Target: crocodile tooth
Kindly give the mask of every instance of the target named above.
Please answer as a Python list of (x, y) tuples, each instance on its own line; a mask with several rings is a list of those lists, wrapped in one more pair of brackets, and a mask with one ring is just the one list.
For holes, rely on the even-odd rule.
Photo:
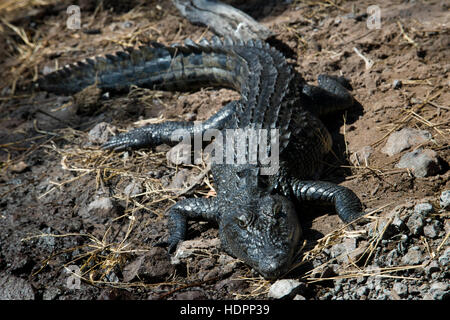
[(247, 46), (252, 47), (256, 46), (255, 45), (253, 39), (251, 39), (247, 41)]
[(244, 46), (245, 44), (243, 40), (241, 39), (237, 39), (236, 42), (236, 46)]

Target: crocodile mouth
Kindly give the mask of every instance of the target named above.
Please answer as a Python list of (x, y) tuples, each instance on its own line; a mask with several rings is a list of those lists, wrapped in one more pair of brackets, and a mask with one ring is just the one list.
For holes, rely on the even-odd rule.
[(279, 252), (278, 254), (267, 256), (259, 262), (258, 269), (259, 273), (265, 278), (271, 280), (281, 278), (285, 276), (292, 271), (299, 267), (302, 262), (301, 257), (303, 251), (304, 245), (301, 241), (297, 241), (295, 246), (291, 253), (287, 254), (284, 252)]
[(300, 258), (303, 247), (299, 240), (293, 249), (288, 253), (280, 250), (277, 254), (273, 254), (269, 256), (265, 256), (262, 260), (259, 261), (258, 267), (258, 271), (264, 278), (273, 280), (284, 277), (284, 276), (298, 267), (301, 260)]

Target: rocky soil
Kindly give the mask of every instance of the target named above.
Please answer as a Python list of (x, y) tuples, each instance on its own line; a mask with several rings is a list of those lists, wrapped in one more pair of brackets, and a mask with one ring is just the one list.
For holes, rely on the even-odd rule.
[[(215, 226), (207, 221), (189, 223), (188, 240), (181, 244), (173, 256), (153, 245), (167, 236), (165, 210), (183, 197), (215, 197), (214, 184), (204, 164), (189, 166), (167, 161), (168, 146), (118, 153), (103, 151), (98, 146), (112, 134), (148, 123), (170, 120), (204, 120), (239, 95), (229, 90), (206, 89), (190, 93), (170, 93), (133, 88), (129, 94), (115, 95), (92, 87), (72, 97), (29, 91), (32, 80), (67, 63), (141, 44), (150, 40), (171, 44), (189, 37), (195, 40), (213, 35), (207, 28), (193, 25), (181, 17), (170, 1), (132, 1), (128, 2), (80, 0), (76, 1), (42, 1), (40, 6), (26, 6), (27, 1), (0, 6), (0, 67), (4, 75), (0, 80), (0, 249), (0, 299), (185, 299), (406, 300), (440, 300), (449, 298), (450, 127), (448, 5), (442, 1), (385, 1), (380, 4), (380, 28), (373, 28), (373, 11), (367, 11), (371, 1), (278, 1), (265, 1), (263, 7), (250, 0), (240, 7), (275, 33), (268, 41), (284, 53), (306, 80), (314, 83), (321, 72), (342, 75), (350, 79), (360, 108), (325, 119), (334, 139), (333, 153), (327, 161), (323, 179), (342, 184), (354, 190), (364, 203), (367, 215), (349, 227), (344, 226), (330, 208), (303, 207), (299, 210), (305, 238), (302, 259), (294, 270), (278, 281), (265, 280), (247, 266), (222, 252)], [(78, 3), (81, 10), (81, 29), (67, 29), (67, 6)], [(240, 1), (227, 1), (238, 6)]]

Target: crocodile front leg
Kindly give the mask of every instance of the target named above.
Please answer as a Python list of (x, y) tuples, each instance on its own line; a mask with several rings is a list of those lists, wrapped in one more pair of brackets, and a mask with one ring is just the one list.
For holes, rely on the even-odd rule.
[(105, 149), (113, 149), (117, 151), (130, 148), (135, 149), (143, 147), (154, 146), (166, 143), (164, 144), (174, 145), (180, 141), (172, 140), (175, 130), (184, 130), (191, 135), (202, 134), (209, 129), (222, 129), (230, 121), (232, 116), (235, 112), (238, 101), (232, 101), (225, 106), (207, 120), (203, 122), (201, 126), (196, 125), (193, 121), (167, 121), (162, 123), (150, 125), (135, 129), (128, 132), (117, 135), (112, 138), (101, 147)]
[(218, 203), (217, 198), (188, 198), (190, 199), (185, 199), (178, 202), (169, 209), (168, 214), (169, 216), (168, 221), (169, 237), (167, 241), (156, 244), (160, 246), (168, 247), (168, 252), (171, 253), (176, 249), (177, 244), (185, 239), (187, 227), (187, 219), (198, 220), (210, 220), (218, 222)]
[(364, 214), (361, 202), (360, 201), (353, 191), (345, 187), (337, 185), (333, 183), (321, 181), (302, 181), (296, 178), (292, 178), (290, 182), (290, 188), (294, 196), (300, 201), (322, 201), (334, 205), (336, 211), (340, 218), (346, 223), (348, 223), (358, 218)]

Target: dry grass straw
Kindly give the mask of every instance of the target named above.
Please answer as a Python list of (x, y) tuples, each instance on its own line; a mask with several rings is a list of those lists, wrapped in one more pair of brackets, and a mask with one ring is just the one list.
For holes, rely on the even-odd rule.
[[(329, 265), (335, 263), (339, 257), (333, 258), (314, 268), (305, 273), (302, 278), (310, 283), (318, 282), (322, 281), (349, 278), (357, 278), (365, 276), (390, 277), (393, 278), (410, 278), (391, 274), (404, 270), (422, 268), (427, 264), (417, 265), (396, 266), (383, 268), (373, 268), (369, 263), (380, 243), (387, 229), (392, 222), (394, 218), (393, 216), (387, 218), (373, 216), (374, 214), (393, 204), (391, 203), (365, 214), (364, 218), (373, 220), (371, 236), (367, 243), (361, 247), (356, 248), (351, 252), (342, 253), (348, 259), (342, 259), (348, 262), (340, 263), (340, 268), (337, 275), (329, 277), (322, 274)], [(349, 238), (357, 238), (361, 236), (366, 236), (368, 232), (364, 229), (347, 231), (347, 227), (354, 224), (359, 219), (326, 235), (322, 238), (318, 240), (316, 245), (311, 249), (303, 253), (303, 258), (297, 265), (293, 266), (293, 269), (313, 260), (321, 255), (324, 250), (328, 250), (334, 245), (340, 243)], [(380, 223), (384, 223), (383, 228), (380, 228)]]
[(15, 94), (17, 83), (20, 80), (26, 78), (37, 79), (37, 69), (36, 58), (41, 48), (41, 44), (30, 38), (23, 28), (17, 27), (11, 24), (4, 19), (0, 17), (0, 29), (6, 30), (11, 30), (15, 36), (16, 36), (22, 41), (18, 42), (11, 36), (5, 36), (9, 40), (5, 43), (10, 43), (9, 52), (17, 52), (17, 55), (12, 60), (10, 68), (7, 72), (7, 76), (3, 79), (10, 79), (6, 86), (9, 86), (11, 96)]
[[(7, 0), (0, 3), (0, 39), (3, 43), (4, 52), (2, 52), (3, 59), (0, 63), (5, 72), (4, 76), (0, 82), (0, 91), (7, 87), (8, 97), (2, 97), (2, 101), (14, 98), (18, 83), (26, 86), (32, 81), (37, 80), (39, 71), (45, 63), (48, 63), (48, 57), (52, 56), (61, 57), (67, 62), (67, 57), (78, 51), (83, 52), (92, 47), (103, 48), (103, 53), (118, 50), (117, 46), (126, 47), (140, 45), (162, 34), (157, 26), (159, 18), (165, 13), (158, 5), (159, 11), (139, 6), (120, 16), (113, 17), (115, 22), (136, 21), (131, 30), (126, 29), (112, 30), (103, 26), (105, 19), (111, 16), (110, 12), (106, 12), (100, 4), (90, 16), (82, 15), (82, 27), (103, 29), (102, 35), (93, 38), (79, 31), (67, 30), (64, 15), (65, 11), (61, 11), (61, 18), (52, 18), (44, 22), (45, 26), (34, 29), (24, 26), (15, 24), (15, 12), (20, 12), (21, 16), (26, 17), (33, 14), (32, 8), (45, 6), (58, 3), (58, 1), (50, 0), (41, 0), (15, 1)], [(77, 47), (73, 48), (70, 40), (66, 48), (63, 44), (65, 40), (78, 39)], [(59, 59), (54, 59), (56, 68), (60, 67)], [(86, 57), (82, 56), (73, 60), (81, 60)]]
[[(121, 288), (134, 287), (138, 286), (147, 288), (171, 284), (186, 285), (178, 282), (164, 282), (153, 284), (147, 284), (141, 281), (129, 283), (120, 282), (109, 277), (116, 268), (121, 268), (130, 255), (148, 251), (148, 247), (140, 247), (136, 245), (130, 235), (136, 226), (140, 224), (135, 215), (138, 210), (143, 210), (156, 215), (152, 220), (163, 218), (164, 210), (179, 198), (182, 190), (164, 188), (160, 180), (148, 176), (148, 170), (166, 164), (165, 152), (154, 153), (147, 150), (143, 150), (132, 152), (110, 152), (102, 150), (97, 147), (82, 147), (78, 146), (87, 142), (87, 134), (70, 128), (58, 130), (58, 138), (73, 141), (71, 145), (61, 148), (52, 142), (48, 142), (40, 147), (48, 149), (51, 153), (59, 155), (62, 168), (72, 173), (60, 182), (50, 181), (54, 186), (37, 197), (41, 199), (54, 192), (62, 192), (67, 187), (75, 183), (84, 176), (91, 176), (96, 182), (96, 189), (102, 189), (107, 182), (114, 186), (114, 192), (112, 197), (125, 203), (126, 207), (123, 215), (111, 220), (110, 224), (128, 222), (127, 232), (121, 241), (109, 241), (110, 225), (101, 240), (90, 234), (71, 233), (59, 235), (53, 234), (40, 234), (21, 239), (25, 241), (45, 237), (61, 238), (66, 237), (83, 237), (88, 239), (88, 243), (78, 246), (66, 249), (52, 255), (44, 260), (40, 269), (33, 274), (34, 276), (43, 270), (55, 256), (77, 250), (81, 251), (75, 258), (61, 266), (69, 272), (82, 280), (94, 285), (102, 284)], [(142, 186), (142, 193), (131, 195), (124, 193), (124, 187), (131, 183)], [(69, 267), (81, 263), (80, 273), (73, 273)], [(206, 191), (199, 188), (200, 193), (207, 193), (209, 186), (205, 184)], [(198, 167), (197, 171), (203, 172), (205, 168)], [(198, 191), (188, 189), (194, 193)], [(175, 166), (174, 171), (179, 169)]]
[(40, 36), (39, 31), (33, 35), (21, 26), (17, 26), (12, 23), (16, 18), (22, 17), (26, 17), (28, 13), (33, 14), (33, 8), (42, 7), (59, 2), (55, 0), (23, 0), (19, 1), (13, 0), (5, 0), (0, 3), (0, 32), (3, 36), (1, 40), (6, 51), (1, 53), (5, 60), (6, 70), (3, 79), (8, 79), (8, 82), (0, 82), (0, 88), (8, 86), (10, 89), (9, 95), (14, 96), (18, 82), (27, 79), (37, 80), (37, 66), (43, 59), (44, 52), (42, 42), (37, 40)]
[(2, 0), (0, 3), (0, 16), (2, 16), (9, 19), (9, 20), (13, 19), (18, 11), (29, 10), (34, 7), (45, 6), (52, 4), (58, 3), (58, 0)]
[[(129, 236), (136, 223), (135, 214), (137, 210), (147, 210), (162, 216), (163, 208), (176, 201), (178, 195), (169, 193), (174, 190), (164, 189), (158, 180), (149, 178), (140, 164), (145, 163), (162, 164), (165, 159), (163, 154), (156, 154), (143, 151), (131, 153), (110, 153), (94, 148), (83, 148), (75, 147), (61, 149), (50, 143), (53, 137), (38, 147), (45, 146), (60, 155), (62, 168), (78, 174), (61, 182), (51, 182), (55, 186), (38, 197), (43, 198), (52, 192), (56, 192), (86, 175), (94, 176), (98, 189), (106, 182), (117, 180), (114, 198), (127, 202), (126, 215), (115, 219), (128, 219), (129, 224), (124, 238), (116, 242), (108, 242), (109, 227), (101, 240), (89, 234), (72, 233), (63, 235), (45, 234), (28, 237), (22, 241), (43, 237), (86, 237), (90, 243), (63, 250), (44, 260), (42, 268), (35, 273), (41, 272), (56, 255), (77, 250), (81, 251), (75, 258), (61, 266), (68, 270), (69, 265), (81, 262), (80, 273), (72, 274), (91, 284), (101, 284), (125, 288), (134, 286), (153, 287), (176, 282), (168, 282), (155, 284), (111, 282), (108, 278), (110, 273), (117, 267), (121, 267), (128, 255), (148, 251), (147, 248), (134, 247)], [(36, 79), (38, 65), (43, 62), (44, 56), (55, 52), (56, 48), (48, 47), (42, 50), (43, 44), (30, 37), (24, 29), (13, 25), (3, 18), (0, 27), (11, 31), (16, 37), (9, 37), (15, 47), (17, 62), (9, 69), (12, 76), (10, 85), (13, 96), (18, 80), (25, 78)], [(382, 230), (375, 232), (361, 256), (367, 260), (361, 267), (357, 261), (349, 260), (336, 277), (311, 277), (335, 261), (330, 260), (306, 273), (303, 278), (309, 282), (314, 282), (342, 278), (354, 278), (366, 276), (399, 277), (392, 273), (422, 266), (401, 266), (373, 269), (367, 268), (367, 262), (379, 246), (383, 235), (392, 220), (390, 218)], [(304, 252), (301, 265), (321, 255), (324, 250), (345, 239), (363, 234), (366, 230), (347, 231), (344, 227), (327, 234), (311, 249)], [(145, 25), (137, 27), (130, 32), (116, 35), (112, 38), (105, 37), (102, 41), (127, 46), (139, 44), (148, 34), (163, 35), (153, 22), (149, 22)], [(386, 134), (372, 145), (377, 146), (393, 132), (413, 118), (439, 133), (444, 134), (437, 126), (416, 113), (426, 104), (431, 104), (445, 90), (442, 89), (411, 109), (403, 119)], [(250, 298), (267, 293), (270, 282), (260, 277), (243, 277), (239, 279), (251, 282), (251, 289), (249, 294), (235, 293), (236, 298)], [(305, 2), (314, 8), (304, 19), (315, 19), (320, 15), (325, 16), (330, 6), (346, 11), (335, 2), (327, 0)], [(19, 1), (8, 0), (0, 3), (0, 14), (32, 5), (45, 5), (54, 1), (39, 0)], [(131, 180), (143, 185), (145, 191), (133, 196), (125, 195), (121, 190), (121, 186)], [(70, 139), (86, 139), (85, 134), (69, 128), (60, 132), (61, 136)], [(137, 7), (118, 19), (122, 21), (135, 20), (143, 16), (141, 8)], [(381, 168), (360, 167), (352, 166), (352, 168), (368, 170), (378, 176), (406, 170), (387, 171)], [(289, 32), (293, 32), (299, 43), (305, 45), (305, 41), (294, 28), (286, 27)], [(172, 42), (178, 40), (183, 32), (183, 25), (180, 24)], [(378, 221), (373, 215), (384, 208), (380, 208), (367, 214), (366, 218)], [(101, 15), (102, 7), (94, 12), (94, 17)], [(399, 23), (403, 37), (408, 41), (408, 37)], [(93, 17), (89, 23), (91, 27), (96, 23)], [(12, 143), (2, 147), (13, 147)], [(447, 234), (440, 248), (448, 238)], [(423, 83), (410, 82), (415, 85)], [(43, 42), (48, 44), (48, 38)]]
[[(418, 111), (424, 107), (427, 104), (437, 98), (444, 92), (445, 88), (441, 89), (437, 92), (432, 95), (430, 94), (433, 90), (429, 92), (427, 96), (423, 102), (419, 104), (414, 106), (410, 109), (405, 110), (403, 111), (407, 113), (407, 115), (397, 122), (397, 124), (391, 129), (381, 138), (370, 145), (373, 147), (375, 147), (382, 143), (391, 133), (398, 130), (411, 120), (414, 116), (415, 113), (417, 115), (416, 111)], [(426, 123), (425, 124), (431, 127), (436, 130), (438, 129), (432, 124)], [(442, 132), (438, 130), (438, 133), (442, 134)]]
[[(121, 270), (127, 259), (131, 254), (137, 254), (149, 251), (149, 248), (133, 248), (132, 239), (129, 238), (130, 234), (134, 227), (136, 220), (134, 215), (125, 215), (129, 222), (125, 236), (119, 241), (110, 243), (107, 239), (111, 229), (111, 225), (106, 231), (103, 237), (99, 239), (90, 234), (70, 233), (61, 235), (51, 234), (40, 234), (22, 239), (23, 242), (46, 237), (58, 238), (69, 237), (83, 237), (88, 238), (89, 242), (82, 245), (65, 249), (55, 253), (43, 260), (41, 268), (32, 274), (33, 277), (40, 273), (56, 256), (75, 251), (81, 251), (72, 260), (59, 267), (64, 269), (73, 276), (93, 285), (106, 285), (118, 288), (140, 287), (149, 288), (170, 284), (176, 284), (171, 282), (148, 284), (141, 281), (135, 282), (121, 282), (114, 278), (114, 274), (118, 269)], [(75, 265), (77, 272), (74, 272)], [(81, 263), (80, 267), (77, 266)]]
[[(71, 146), (60, 148), (53, 144), (49, 144), (45, 146), (54, 154), (58, 154), (61, 158), (60, 163), (63, 169), (78, 174), (60, 182), (50, 181), (55, 186), (44, 194), (38, 195), (41, 199), (53, 191), (61, 190), (66, 186), (73, 183), (86, 175), (91, 175), (96, 182), (96, 189), (100, 188), (103, 184), (111, 182), (115, 187), (113, 197), (123, 201), (129, 201), (136, 206), (136, 210), (145, 209), (162, 216), (161, 206), (165, 206), (174, 203), (179, 196), (191, 190), (193, 186), (188, 186), (181, 189), (169, 189), (164, 187), (159, 179), (149, 177), (148, 171), (156, 170), (161, 166), (171, 167), (177, 172), (178, 166), (174, 167), (167, 161), (165, 152), (151, 152), (147, 150), (142, 150), (131, 152), (110, 152), (94, 147), (87, 147)], [(60, 130), (60, 138), (80, 144), (87, 141), (87, 134), (70, 128)], [(200, 175), (196, 184), (202, 184), (205, 177), (207, 182), (207, 165), (198, 166), (184, 165)], [(142, 186), (143, 191), (134, 195), (123, 194), (123, 188), (132, 183), (138, 186)], [(208, 182), (205, 189), (198, 190), (201, 194), (210, 191), (211, 186)], [(143, 199), (142, 203), (137, 199)], [(157, 123), (161, 119), (156, 119)]]

